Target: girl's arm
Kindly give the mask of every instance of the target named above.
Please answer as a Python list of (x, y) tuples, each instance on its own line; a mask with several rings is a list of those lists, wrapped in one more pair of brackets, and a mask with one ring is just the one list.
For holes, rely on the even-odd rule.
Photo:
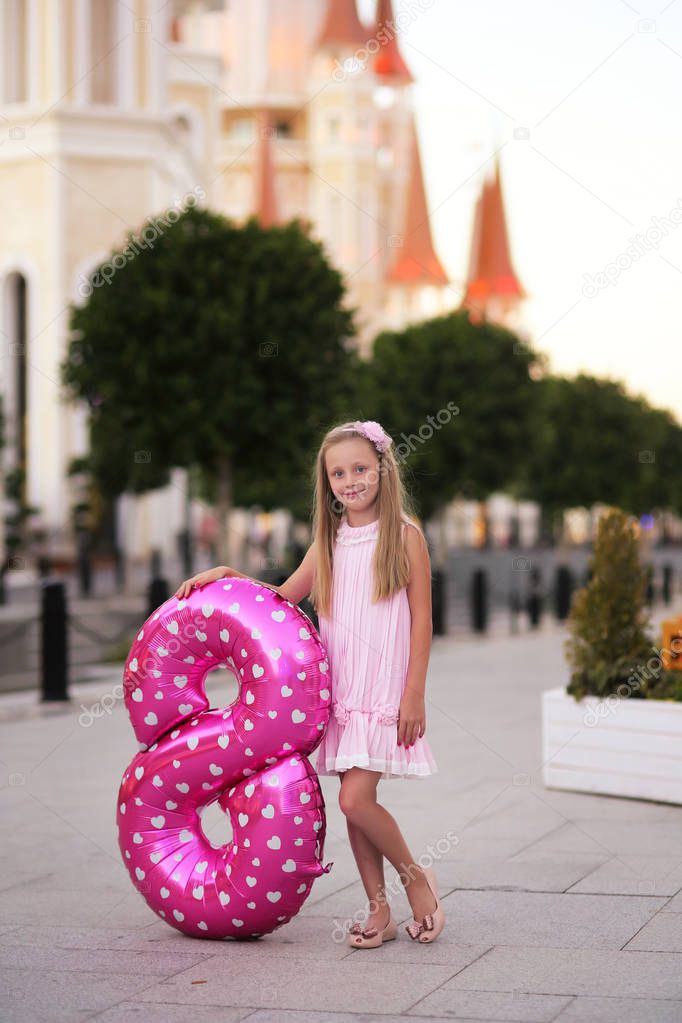
[(406, 550), (411, 570), (407, 591), (411, 616), (410, 653), (405, 690), (419, 697), (424, 698), (427, 671), (433, 632), (431, 586), (431, 565), (425, 538), (419, 529), (407, 527)]
[[(254, 581), (275, 591), (293, 603), (298, 604), (309, 595), (312, 588), (315, 555), (313, 542), (308, 550), (300, 565), (284, 583), (278, 586), (258, 580)], [(226, 566), (222, 566), (225, 577), (234, 576), (242, 578), (253, 578)]]

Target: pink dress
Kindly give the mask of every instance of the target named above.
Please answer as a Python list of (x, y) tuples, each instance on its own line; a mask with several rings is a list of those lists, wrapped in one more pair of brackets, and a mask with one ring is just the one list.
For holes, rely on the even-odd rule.
[[(378, 535), (378, 521), (352, 528), (344, 514), (338, 527), (334, 552), (332, 607), (331, 619), (319, 614), (319, 634), (328, 654), (332, 684), (332, 714), (318, 751), (315, 769), (319, 775), (335, 775), (355, 765), (383, 773), (381, 777), (421, 777), (436, 773), (438, 769), (425, 737), (418, 738), (411, 747), (399, 746), (397, 728), (399, 704), (404, 689), (409, 661), (411, 616), (406, 587), (377, 603), (372, 603), (372, 559)], [(404, 516), (403, 534), (409, 520)]]

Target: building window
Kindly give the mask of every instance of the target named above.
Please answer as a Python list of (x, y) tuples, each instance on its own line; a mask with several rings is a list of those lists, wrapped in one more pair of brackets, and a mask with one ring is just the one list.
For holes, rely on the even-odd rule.
[(244, 116), (232, 119), (229, 123), (227, 133), (229, 138), (236, 141), (251, 141), (256, 138), (255, 122), (253, 118)]
[(25, 0), (6, 0), (0, 9), (2, 20), (0, 27), (0, 37), (2, 41), (2, 49), (0, 69), (0, 90), (3, 103), (25, 102), (28, 98), (27, 24), (27, 13)]
[(116, 102), (117, 96), (118, 39), (116, 30), (117, 24), (117, 0), (92, 0), (90, 7), (90, 46), (91, 70), (90, 74), (91, 102), (101, 104), (110, 104)]
[(357, 121), (358, 135), (360, 141), (365, 142), (370, 141), (370, 121), (367, 113), (362, 113), (358, 115)]
[(327, 125), (328, 131), (328, 137), (335, 140), (339, 138), (341, 120), (338, 114), (333, 114), (328, 117)]
[(372, 240), (374, 221), (371, 214), (372, 196), (369, 188), (365, 186), (359, 190), (358, 204), (359, 208), (357, 212), (358, 218), (359, 249), (361, 259), (365, 261), (369, 260), (373, 253)]

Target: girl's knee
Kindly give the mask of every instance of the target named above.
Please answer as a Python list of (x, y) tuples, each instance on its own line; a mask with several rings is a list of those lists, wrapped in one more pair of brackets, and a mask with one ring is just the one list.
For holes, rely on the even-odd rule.
[(352, 819), (356, 813), (355, 809), (357, 801), (354, 793), (350, 791), (351, 787), (344, 785), (340, 788), (339, 797), (339, 807), (341, 811), (347, 818)]
[(362, 815), (372, 801), (364, 791), (358, 786), (350, 785), (346, 782), (341, 788), (339, 795), (339, 806), (342, 812), (348, 819), (352, 820)]

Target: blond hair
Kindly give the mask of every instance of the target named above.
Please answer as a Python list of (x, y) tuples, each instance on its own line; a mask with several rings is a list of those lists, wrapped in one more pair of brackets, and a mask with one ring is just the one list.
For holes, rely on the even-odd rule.
[(331, 446), (341, 441), (358, 437), (367, 444), (378, 461), (379, 485), (376, 502), (378, 513), (378, 537), (372, 561), (373, 581), (373, 603), (387, 598), (408, 584), (410, 573), (410, 567), (402, 536), (402, 523), (408, 520), (422, 533), (413, 510), (392, 445), (383, 452), (378, 452), (373, 443), (363, 436), (348, 422), (333, 427), (324, 436), (317, 455), (313, 472), (313, 541), (316, 545), (315, 570), (309, 599), (319, 616), (331, 617), (334, 545), (343, 510), (332, 491), (327, 474), (325, 462), (326, 453)]

